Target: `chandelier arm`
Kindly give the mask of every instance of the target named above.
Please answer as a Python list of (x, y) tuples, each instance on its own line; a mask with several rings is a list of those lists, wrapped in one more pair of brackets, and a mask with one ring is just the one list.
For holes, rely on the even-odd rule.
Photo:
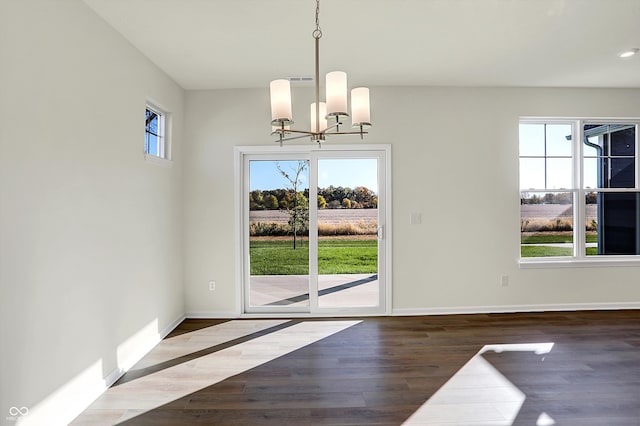
[(283, 131), (281, 129), (277, 129), (276, 131), (275, 129), (275, 133), (280, 133), (284, 134), (293, 133), (307, 135), (313, 135), (320, 134), (317, 132), (300, 130), (287, 129)]
[(370, 133), (367, 131), (352, 131), (350, 132), (338, 132), (326, 133), (326, 135), (366, 135)]
[(295, 136), (284, 138), (279, 139), (275, 142), (284, 142), (299, 139), (316, 136), (316, 134), (315, 133), (311, 133), (309, 132), (308, 134), (298, 135), (300, 136)]
[(328, 127), (320, 133), (329, 133), (331, 130), (336, 129), (336, 132), (332, 132), (331, 134), (337, 134), (335, 133), (339, 132), (339, 126), (343, 124), (342, 122), (337, 122), (337, 123), (333, 125)]

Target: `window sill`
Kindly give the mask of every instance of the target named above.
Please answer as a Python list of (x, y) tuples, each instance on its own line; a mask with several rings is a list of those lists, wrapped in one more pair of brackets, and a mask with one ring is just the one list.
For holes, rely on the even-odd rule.
[(154, 164), (165, 167), (170, 168), (172, 167), (174, 162), (171, 160), (159, 157), (149, 154), (145, 153), (144, 156), (145, 161)]
[(536, 269), (559, 268), (577, 268), (600, 267), (635, 267), (640, 266), (640, 256), (612, 256), (610, 257), (597, 257), (585, 259), (569, 258), (539, 258), (519, 259), (519, 269)]

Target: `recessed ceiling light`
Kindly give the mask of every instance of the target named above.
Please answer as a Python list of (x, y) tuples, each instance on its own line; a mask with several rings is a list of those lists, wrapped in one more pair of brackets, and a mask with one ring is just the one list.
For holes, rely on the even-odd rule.
[(628, 58), (633, 56), (637, 54), (640, 50), (639, 48), (631, 48), (633, 49), (628, 49), (624, 51), (620, 52), (618, 56), (621, 58)]

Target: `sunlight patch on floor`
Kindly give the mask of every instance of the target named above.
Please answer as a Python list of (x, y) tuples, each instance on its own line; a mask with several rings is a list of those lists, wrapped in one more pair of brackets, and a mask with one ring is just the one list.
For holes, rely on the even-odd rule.
[[(256, 338), (144, 376), (110, 388), (83, 413), (73, 424), (93, 424), (101, 415), (117, 417), (117, 423), (123, 422), (144, 413), (242, 373), (349, 328), (361, 322), (359, 319), (352, 321), (304, 321)], [(235, 323), (227, 327), (250, 321), (231, 321), (224, 324)], [(198, 338), (206, 339), (206, 335), (195, 333)], [(209, 336), (215, 341), (219, 336)]]
[(203, 350), (230, 342), (273, 327), (287, 323), (290, 320), (244, 320), (242, 321), (230, 321), (182, 334), (162, 340), (132, 368), (128, 371), (134, 371), (146, 368)]
[[(483, 357), (484, 353), (491, 351), (499, 353), (510, 351), (522, 351), (533, 352), (538, 355), (543, 355), (549, 353), (553, 347), (553, 343), (533, 343), (531, 344), (516, 344), (486, 345), (409, 418), (402, 424), (407, 425), (427, 425), (431, 426), (458, 425), (478, 426), (482, 425), (501, 426), (511, 426), (516, 418), (526, 398), (525, 394), (512, 383)], [(555, 424), (552, 418), (545, 413), (541, 413), (536, 426), (550, 426)]]

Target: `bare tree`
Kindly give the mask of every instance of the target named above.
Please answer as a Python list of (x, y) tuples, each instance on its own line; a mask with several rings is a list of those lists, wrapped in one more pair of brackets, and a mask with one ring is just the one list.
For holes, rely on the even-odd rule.
[(287, 208), (290, 215), (290, 220), (289, 222), (293, 230), (293, 249), (296, 249), (298, 228), (304, 226), (304, 222), (308, 221), (308, 202), (306, 203), (299, 199), (300, 195), (304, 199), (304, 194), (299, 194), (298, 188), (303, 184), (302, 180), (303, 172), (308, 169), (308, 162), (303, 160), (299, 160), (295, 169), (293, 169), (289, 172), (283, 170), (279, 163), (276, 163), (276, 167), (282, 176), (290, 183), (293, 194), (293, 208)]

